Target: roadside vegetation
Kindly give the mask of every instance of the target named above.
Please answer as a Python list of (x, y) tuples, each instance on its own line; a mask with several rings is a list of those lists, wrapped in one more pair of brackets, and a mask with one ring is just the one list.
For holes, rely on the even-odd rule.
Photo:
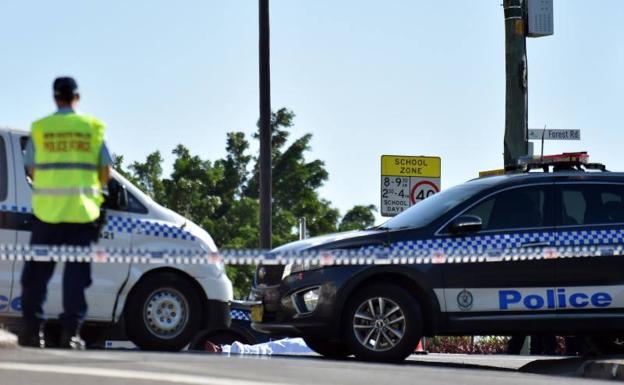
[[(115, 168), (149, 195), (157, 202), (190, 219), (208, 231), (221, 249), (259, 248), (259, 189), (258, 156), (250, 151), (250, 139), (243, 132), (229, 132), (225, 143), (227, 153), (225, 158), (210, 160), (192, 153), (181, 143), (172, 150), (175, 157), (171, 174), (164, 177), (162, 167), (163, 159), (160, 151), (155, 151), (147, 156), (144, 162), (134, 162), (125, 167), (122, 156), (115, 156)], [(297, 228), (299, 218), (306, 217), (308, 234), (312, 236), (347, 230), (366, 228), (374, 224), (374, 205), (356, 205), (343, 215), (329, 201), (320, 196), (319, 189), (330, 177), (321, 159), (306, 159), (311, 150), (312, 134), (306, 134), (291, 141), (289, 130), (294, 124), (295, 113), (283, 107), (272, 114), (273, 176), (273, 245), (278, 246), (298, 239)], [(254, 266), (228, 266), (227, 272), (233, 283), (236, 298), (244, 298), (249, 292)], [(255, 134), (251, 140), (258, 140)]]

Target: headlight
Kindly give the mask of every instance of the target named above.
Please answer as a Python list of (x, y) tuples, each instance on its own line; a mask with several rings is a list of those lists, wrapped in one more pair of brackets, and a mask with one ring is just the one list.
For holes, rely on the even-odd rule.
[(308, 263), (300, 264), (290, 263), (285, 265), (282, 276), (282, 280), (289, 276), (290, 275), (305, 271), (313, 270), (322, 268), (324, 266), (316, 264), (312, 265)]

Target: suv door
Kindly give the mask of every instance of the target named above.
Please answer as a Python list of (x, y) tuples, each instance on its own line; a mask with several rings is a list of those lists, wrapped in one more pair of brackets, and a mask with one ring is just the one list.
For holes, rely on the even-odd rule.
[(471, 317), (480, 317), (487, 313), (495, 313), (477, 322), (477, 328), (482, 327), (490, 331), (503, 328), (514, 330), (523, 322), (533, 322), (532, 328), (539, 328), (537, 320), (541, 318), (554, 318), (555, 307), (550, 299), (548, 290), (553, 288), (555, 277), (555, 261), (550, 259), (503, 260), (507, 250), (514, 248), (536, 248), (554, 245), (554, 200), (553, 183), (543, 183), (508, 188), (494, 192), (475, 203), (456, 216), (467, 215), (478, 216), (482, 221), (482, 229), (474, 233), (452, 236), (449, 225), (440, 232), (446, 243), (460, 249), (474, 252), (480, 255), (488, 255), (487, 262), (469, 263), (451, 263), (445, 265), (444, 276), (445, 283), (444, 298), (450, 322), (470, 321)]
[[(561, 319), (570, 321), (574, 330), (616, 329), (623, 330), (619, 323), (612, 322), (609, 318), (624, 315), (624, 256), (611, 256), (564, 258), (557, 259), (556, 277), (558, 282), (558, 307)], [(624, 238), (624, 183), (613, 183), (578, 181), (557, 183), (556, 193), (559, 203), (557, 211), (557, 246), (598, 246), (621, 245)], [(586, 322), (587, 317), (591, 317), (593, 322)]]

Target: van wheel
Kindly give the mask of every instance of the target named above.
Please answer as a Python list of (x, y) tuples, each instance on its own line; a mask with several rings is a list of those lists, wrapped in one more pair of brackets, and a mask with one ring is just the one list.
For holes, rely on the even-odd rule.
[(134, 289), (127, 303), (125, 310), (125, 319), (128, 335), (131, 341), (143, 350), (155, 350), (178, 351), (185, 347), (199, 330), (201, 321), (201, 301), (196, 289), (188, 280), (172, 272), (162, 272), (149, 277)]
[(420, 307), (418, 301), (404, 289), (391, 284), (376, 284), (355, 293), (347, 304), (343, 320), (343, 326), (344, 340), (347, 346), (358, 359), (370, 361), (393, 362), (400, 362), (413, 353), (423, 333), (422, 318)]
[(315, 352), (323, 356), (323, 357), (335, 359), (345, 358), (351, 355), (347, 348), (345, 344), (340, 341), (330, 340), (325, 339), (316, 337), (303, 337), (304, 340), (307, 346)]

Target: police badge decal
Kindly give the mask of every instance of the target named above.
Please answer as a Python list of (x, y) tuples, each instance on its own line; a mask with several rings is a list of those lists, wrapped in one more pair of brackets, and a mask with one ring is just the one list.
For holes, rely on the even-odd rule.
[(457, 299), (458, 307), (463, 311), (467, 311), (471, 309), (473, 304), (473, 295), (468, 290), (464, 289), (457, 295)]

